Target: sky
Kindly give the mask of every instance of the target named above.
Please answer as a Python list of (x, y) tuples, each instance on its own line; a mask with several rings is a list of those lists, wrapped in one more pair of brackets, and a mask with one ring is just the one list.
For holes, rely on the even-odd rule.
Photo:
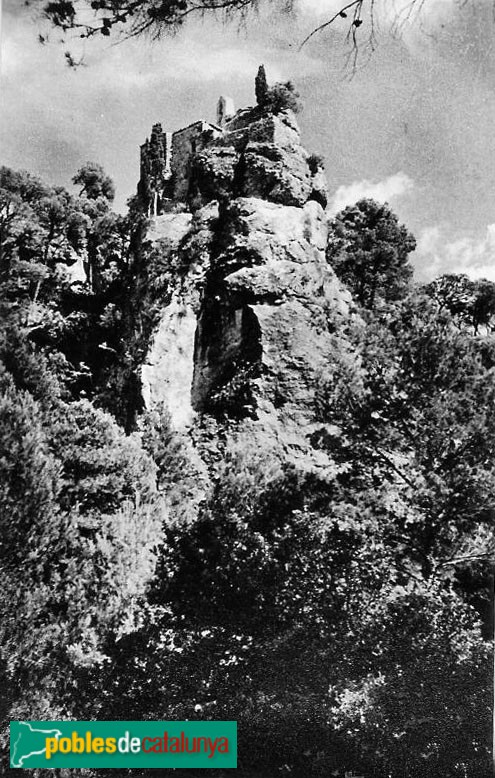
[[(47, 45), (39, 44), (40, 23), (21, 0), (3, 0), (0, 81), (0, 164), (27, 170), (50, 183), (68, 186), (76, 170), (88, 160), (99, 162), (117, 183), (116, 207), (122, 210), (135, 189), (139, 173), (139, 147), (156, 121), (172, 131), (201, 118), (214, 121), (218, 95), (230, 95), (238, 108), (254, 103), (254, 79), (259, 64), (264, 63), (269, 81), (293, 80), (305, 106), (299, 119), (304, 147), (324, 157), (331, 198), (329, 209), (334, 213), (364, 196), (387, 202), (418, 240), (414, 259), (417, 280), (427, 280), (444, 272), (464, 272), (474, 278), (495, 278), (495, 28), (492, 0), (428, 0), (397, 30), (397, 14), (406, 0), (378, 0), (377, 45), (373, 54), (363, 44), (355, 73), (346, 65), (349, 48), (345, 42), (344, 19), (319, 33), (300, 49), (303, 38), (337, 9), (337, 0), (296, 0), (292, 15), (283, 12), (284, 0), (260, 0), (259, 13), (251, 13), (243, 25), (236, 20), (190, 18), (176, 36), (167, 35), (155, 42), (144, 38), (111, 43), (108, 39), (62, 43), (52, 30)], [(74, 70), (65, 65), (64, 52), (69, 48), (76, 58), (84, 57), (84, 65)]]

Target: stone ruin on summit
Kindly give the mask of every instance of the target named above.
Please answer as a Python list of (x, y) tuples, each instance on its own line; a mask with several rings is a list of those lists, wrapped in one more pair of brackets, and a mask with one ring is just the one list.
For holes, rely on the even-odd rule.
[(161, 123), (154, 124), (150, 138), (141, 146), (140, 165), (140, 180), (138, 186), (138, 195), (144, 210), (150, 218), (164, 213), (173, 202), (185, 201), (187, 197), (190, 177), (191, 161), (193, 155), (209, 145), (212, 140), (220, 138), (229, 128), (229, 124), (235, 114), (234, 104), (232, 98), (220, 96), (217, 105), (217, 123), (213, 124), (204, 120), (200, 120), (174, 132), (164, 132)]
[(301, 144), (300, 131), (296, 120), (297, 96), (290, 82), (268, 86), (263, 66), (260, 66), (255, 82), (256, 105), (235, 110), (232, 99), (221, 96), (217, 102), (216, 123), (200, 120), (174, 132), (163, 131), (161, 123), (154, 125), (150, 136), (141, 147), (141, 167), (138, 188), (138, 200), (141, 211), (150, 218), (188, 210), (192, 212), (214, 200), (224, 204), (240, 197), (255, 197), (283, 205), (301, 207), (311, 200), (318, 202), (324, 210), (327, 204), (327, 186), (322, 163), (318, 155), (308, 154)]

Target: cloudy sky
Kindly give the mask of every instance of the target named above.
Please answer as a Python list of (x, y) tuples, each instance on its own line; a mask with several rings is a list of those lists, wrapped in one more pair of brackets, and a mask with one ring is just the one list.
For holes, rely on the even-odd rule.
[[(495, 278), (495, 31), (492, 0), (425, 0), (422, 13), (404, 25), (399, 36), (389, 32), (402, 0), (383, 0), (376, 49), (370, 59), (363, 50), (357, 72), (350, 78), (343, 27), (337, 25), (317, 35), (299, 52), (300, 40), (333, 11), (337, 0), (297, 0), (294, 15), (283, 14), (283, 0), (262, 0), (259, 15), (252, 14), (244, 25), (216, 20), (191, 20), (176, 37), (165, 37), (154, 44), (144, 38), (111, 45), (106, 39), (100, 42), (61, 44), (54, 32), (48, 45), (38, 44), (38, 27), (21, 0), (3, 0), (0, 94), (0, 164), (29, 170), (49, 182), (67, 185), (77, 168), (88, 159), (100, 162), (116, 182), (120, 210), (136, 187), (139, 163), (138, 149), (157, 120), (172, 131), (199, 118), (214, 120), (216, 100), (220, 94), (231, 95), (238, 106), (253, 104), (253, 81), (258, 65), (264, 62), (269, 80), (293, 79), (306, 107), (300, 117), (304, 146), (324, 156), (334, 212), (364, 195), (387, 201), (418, 239), (415, 261), (418, 279), (444, 272), (466, 272), (475, 277)], [(84, 55), (84, 66), (74, 70), (64, 66), (64, 51), (69, 47), (76, 57)]]

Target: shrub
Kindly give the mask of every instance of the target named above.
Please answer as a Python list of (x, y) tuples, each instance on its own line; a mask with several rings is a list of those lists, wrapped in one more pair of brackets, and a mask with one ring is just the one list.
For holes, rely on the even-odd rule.
[(275, 114), (279, 113), (286, 110), (290, 110), (298, 114), (302, 109), (298, 94), (292, 82), (289, 81), (285, 83), (278, 83), (267, 89), (264, 99), (263, 106)]
[(320, 154), (313, 153), (308, 157), (307, 162), (309, 168), (312, 175), (315, 175), (319, 169), (324, 167), (324, 159)]

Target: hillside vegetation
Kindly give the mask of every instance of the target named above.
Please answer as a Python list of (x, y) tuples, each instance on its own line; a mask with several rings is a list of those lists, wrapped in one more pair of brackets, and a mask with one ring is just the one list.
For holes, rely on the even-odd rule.
[[(213, 384), (207, 397), (197, 383), (197, 404), (191, 425), (179, 428), (160, 404), (144, 407), (140, 370), (187, 261), (199, 256), (211, 239), (201, 213), (175, 255), (162, 243), (142, 241), (147, 224), (134, 206), (125, 218), (111, 212), (112, 183), (98, 166), (88, 164), (75, 175), (80, 195), (46, 185), (27, 173), (0, 168), (0, 629), (4, 758), (3, 775), (9, 775), (7, 751), (9, 719), (233, 719), (239, 722), (239, 773), (250, 778), (343, 776), (346, 771), (383, 778), (486, 778), (490, 775), (491, 691), (491, 570), (494, 548), (495, 496), (495, 342), (490, 331), (495, 310), (495, 285), (450, 275), (422, 287), (414, 283), (409, 258), (415, 240), (387, 206), (365, 199), (337, 215), (329, 224), (325, 273), (338, 306), (307, 307), (305, 284), (313, 301), (321, 278), (308, 270), (290, 301), (275, 283), (272, 266), (247, 256), (254, 243), (234, 244), (225, 224), (214, 235), (213, 263), (206, 275), (204, 294), (221, 301), (244, 295), (274, 342), (284, 334), (272, 326), (278, 315), (284, 327), (311, 320), (320, 359), (309, 376), (303, 354), (272, 368), (255, 354)], [(280, 211), (226, 195), (220, 206), (240, 236)], [(301, 426), (306, 448), (283, 438)], [(199, 318), (207, 340), (216, 308)], [(322, 205), (312, 202), (308, 212), (321, 221)], [(267, 407), (288, 414), (283, 427)]]

